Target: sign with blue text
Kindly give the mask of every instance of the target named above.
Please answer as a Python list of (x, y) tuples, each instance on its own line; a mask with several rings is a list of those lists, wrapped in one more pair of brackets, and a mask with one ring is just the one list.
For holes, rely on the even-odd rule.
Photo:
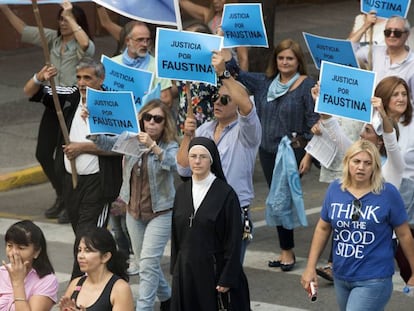
[(326, 61), (344, 65), (354, 67), (359, 67), (358, 62), (353, 49), (350, 41), (346, 40), (323, 37), (303, 32), (304, 38), (315, 65), (317, 69), (321, 69), (320, 68), (321, 61)]
[(407, 17), (408, 12), (410, 7), (411, 0), (380, 0), (382, 1), (376, 0), (361, 0), (361, 12), (366, 13), (366, 14), (372, 11), (374, 11), (378, 17), (389, 18), (392, 16), (398, 16)]
[(152, 72), (135, 68), (118, 63), (106, 56), (102, 54), (101, 61), (105, 68), (105, 79), (103, 83), (104, 90), (113, 91), (132, 91), (134, 96), (134, 101), (137, 106), (137, 110), (139, 110), (138, 106), (142, 105), (142, 99), (145, 94), (147, 94), (152, 84), (153, 76)]
[(219, 36), (211, 35), (207, 34), (161, 28), (157, 28), (156, 56), (157, 60), (157, 64), (156, 69), (157, 77), (185, 81), (197, 81), (216, 85), (217, 79), (214, 68), (211, 64), (212, 52), (215, 50), (220, 50), (223, 38)]
[(87, 88), (87, 105), (89, 114), (88, 118), (90, 131), (91, 134), (120, 134), (125, 131), (134, 133), (138, 133), (139, 131), (136, 108), (134, 102), (132, 92), (104, 91), (96, 90), (91, 88)]
[(261, 3), (252, 3), (248, 4), (225, 4), (223, 12), (221, 27), (223, 31), (223, 47), (228, 48), (240, 46), (268, 47), (268, 42), (262, 11)]
[(345, 66), (323, 61), (321, 66), (320, 77), (320, 93), (315, 106), (315, 112), (338, 116), (365, 122), (371, 123), (372, 115), (372, 110), (371, 99), (374, 93), (375, 81), (376, 75), (374, 72)]

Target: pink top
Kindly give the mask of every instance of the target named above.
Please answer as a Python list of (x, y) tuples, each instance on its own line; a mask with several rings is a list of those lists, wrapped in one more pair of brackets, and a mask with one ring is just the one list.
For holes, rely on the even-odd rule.
[[(25, 286), (26, 298), (29, 300), (31, 296), (38, 295), (45, 296), (50, 298), (55, 304), (57, 300), (57, 295), (59, 284), (56, 276), (52, 274), (47, 275), (40, 279), (38, 275), (33, 268), (28, 274), (25, 279)], [(4, 266), (0, 266), (0, 310), (9, 310), (14, 311), (15, 307), (13, 303), (14, 299), (13, 290), (10, 280), (9, 274)]]

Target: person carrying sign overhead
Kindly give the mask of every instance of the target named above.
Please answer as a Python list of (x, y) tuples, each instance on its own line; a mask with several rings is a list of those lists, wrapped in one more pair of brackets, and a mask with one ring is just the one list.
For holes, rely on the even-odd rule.
[[(46, 38), (50, 51), (50, 62), (55, 65), (58, 70), (57, 76), (55, 77), (56, 85), (65, 86), (73, 86), (76, 82), (76, 74), (75, 67), (81, 57), (86, 56), (92, 57), (95, 52), (95, 46), (91, 38), (85, 12), (80, 6), (73, 5), (68, 1), (63, 1), (57, 16), (57, 20), (58, 30), (44, 28)], [(62, 189), (61, 178), (56, 171), (54, 158), (59, 124), (55, 111), (45, 108), (40, 122), (36, 150), (36, 158), (39, 162), (43, 170), (51, 183), (56, 193), (56, 200), (54, 204), (45, 211), (45, 216), (52, 219), (57, 218), (59, 223), (69, 223), (64, 207), (62, 196)], [(41, 41), (38, 28), (34, 26), (29, 26), (21, 19), (6, 5), (0, 5), (0, 9), (10, 23), (21, 36), (22, 42), (29, 43), (41, 46)], [(31, 83), (41, 84), (45, 82), (36, 74), (34, 74)]]
[[(206, 122), (213, 120), (214, 116), (214, 103), (212, 102), (212, 98), (217, 92), (217, 87), (211, 84), (199, 82), (195, 82), (175, 81), (175, 87), (177, 90), (178, 95), (177, 112), (176, 122), (179, 135), (183, 135), (184, 124), (186, 119), (189, 105), (191, 105), (195, 119), (197, 123), (197, 127)], [(211, 34), (209, 26), (201, 22), (195, 22), (185, 27), (186, 31)], [(192, 99), (189, 103), (189, 97)], [(189, 92), (191, 96), (188, 96)]]
[[(156, 64), (155, 59), (149, 52), (149, 46), (152, 40), (150, 31), (148, 27), (144, 22), (136, 21), (131, 21), (124, 26), (126, 39), (125, 38), (126, 47), (121, 54), (112, 58), (115, 62), (121, 63), (127, 66), (133, 67), (138, 69), (145, 70), (155, 73), (155, 66)], [(172, 97), (171, 90), (172, 84), (171, 80), (154, 78), (152, 88), (154, 88), (159, 82), (161, 86), (161, 95), (160, 99), (166, 104), (171, 107), (172, 103)]]
[[(105, 72), (103, 64), (87, 57), (81, 59), (76, 67), (77, 87), (60, 87), (58, 92), (59, 100), (62, 106), (62, 110), (69, 132), (70, 144), (65, 145), (61, 133), (58, 135), (61, 148), (57, 148), (56, 160), (58, 165), (64, 166), (65, 170), (62, 174), (63, 184), (63, 200), (75, 235), (74, 254), (74, 263), (72, 273), (72, 278), (82, 275), (76, 257), (80, 237), (90, 226), (106, 227), (108, 218), (108, 212), (110, 204), (118, 195), (122, 180), (122, 158), (117, 154), (100, 150), (90, 141), (86, 137), (89, 133), (88, 119), (82, 118), (81, 114), (87, 103), (86, 94), (87, 87), (100, 90), (104, 78)], [(27, 95), (31, 96), (30, 101), (41, 102), (50, 109), (54, 109), (53, 99), (49, 87), (35, 84), (31, 84), (26, 91)], [(74, 190), (72, 183), (70, 160), (75, 160), (78, 177), (78, 185)], [(45, 67), (40, 72), (45, 81), (57, 73), (54, 67)]]
[[(180, 6), (183, 10), (194, 18), (208, 24), (213, 34), (217, 34), (220, 28), (224, 4), (229, 3), (237, 3), (238, 1), (233, 0), (211, 1), (211, 5), (208, 8), (201, 5), (195, 3), (190, 0), (180, 0), (179, 3)], [(237, 47), (234, 54), (232, 49), (233, 56), (237, 61), (239, 65), (242, 69), (247, 71), (249, 67), (248, 55), (248, 51), (247, 47)]]
[(372, 70), (377, 74), (376, 79), (379, 81), (388, 76), (398, 76), (404, 79), (410, 87), (410, 92), (412, 93), (414, 89), (414, 54), (406, 45), (410, 30), (410, 25), (407, 19), (399, 16), (393, 16), (387, 20), (384, 32), (386, 46), (367, 46), (361, 47), (359, 41), (362, 35), (361, 33), (356, 33), (348, 39), (355, 43), (355, 52), (357, 59), (363, 63), (367, 63), (370, 47), (372, 50)]
[[(383, 32), (385, 28), (386, 20), (385, 18), (378, 17), (375, 12), (371, 12), (367, 14), (362, 13), (357, 15), (355, 18), (353, 27), (351, 32), (348, 37), (351, 37), (355, 35), (361, 36), (360, 41), (361, 45), (365, 45), (369, 44), (376, 45), (385, 45), (385, 42)], [(357, 0), (358, 4), (361, 0)]]
[(220, 153), (224, 174), (228, 182), (235, 190), (238, 196), (242, 210), (241, 216), (243, 220), (244, 230), (241, 259), (242, 263), (248, 242), (251, 238), (252, 230), (249, 213), (249, 207), (254, 197), (253, 180), (254, 167), (258, 148), (261, 138), (261, 125), (255, 107), (251, 101), (245, 88), (232, 77), (230, 73), (225, 67), (223, 52), (214, 51), (212, 58), (212, 64), (222, 84), (217, 93), (211, 98), (214, 105), (214, 115), (216, 119), (205, 123), (198, 127), (195, 119), (188, 116), (184, 124), (184, 135), (177, 155), (178, 173), (182, 176), (191, 177), (188, 156), (188, 147), (191, 140), (194, 136), (201, 136), (209, 138), (215, 142)]

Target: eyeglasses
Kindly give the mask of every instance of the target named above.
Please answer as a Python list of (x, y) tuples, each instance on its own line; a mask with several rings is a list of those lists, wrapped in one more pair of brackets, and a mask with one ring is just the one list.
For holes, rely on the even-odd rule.
[(138, 43), (144, 44), (148, 44), (150, 43), (152, 39), (150, 38), (129, 38), (132, 40)]
[(355, 200), (352, 201), (352, 206), (353, 212), (351, 217), (352, 221), (358, 221), (360, 217), (361, 213), (362, 204), (360, 200), (355, 199)]
[(403, 35), (401, 34), (407, 33), (407, 31), (404, 31), (396, 29), (385, 29), (384, 32), (385, 37), (387, 37), (387, 38), (391, 36), (392, 33), (395, 36), (393, 37), (399, 38)]
[(154, 119), (154, 122), (160, 124), (158, 123), (162, 123), (165, 119), (163, 116), (157, 115), (153, 115), (148, 113), (144, 113), (142, 117), (143, 120), (149, 122), (152, 120), (150, 119)]
[(214, 94), (213, 94), (211, 98), (212, 102), (214, 103), (219, 99), (220, 99), (220, 103), (225, 106), (231, 101), (231, 97), (229, 95), (223, 94), (225, 95), (221, 95), (218, 93)]

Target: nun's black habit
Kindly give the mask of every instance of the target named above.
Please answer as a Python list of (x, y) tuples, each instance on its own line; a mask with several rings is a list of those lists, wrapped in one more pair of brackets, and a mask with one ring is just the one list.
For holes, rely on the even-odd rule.
[(196, 145), (202, 145), (208, 149), (212, 158), (211, 171), (216, 177), (194, 216), (194, 210), (192, 192), (192, 180), (189, 180), (178, 187), (175, 198), (173, 210), (171, 254), (172, 292), (171, 311), (218, 311), (218, 293), (215, 289), (217, 285), (230, 288), (229, 294), (221, 294), (225, 306), (230, 295), (231, 305), (230, 310), (250, 310), (250, 301), (247, 280), (244, 274), (241, 263), (242, 222), (241, 217), (241, 210), (237, 195), (225, 180), (217, 147), (213, 141), (204, 137), (196, 137), (190, 142), (189, 149)]

